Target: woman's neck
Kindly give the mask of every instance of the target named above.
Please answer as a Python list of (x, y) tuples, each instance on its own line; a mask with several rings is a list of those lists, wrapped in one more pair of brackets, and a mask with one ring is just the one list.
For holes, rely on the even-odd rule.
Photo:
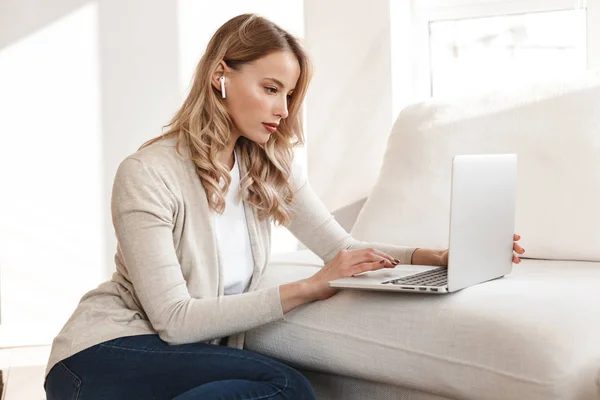
[(233, 141), (232, 144), (227, 147), (220, 153), (219, 157), (219, 161), (220, 161), (227, 166), (227, 167), (230, 171), (232, 170), (234, 166), (235, 158), (234, 150), (236, 141)]

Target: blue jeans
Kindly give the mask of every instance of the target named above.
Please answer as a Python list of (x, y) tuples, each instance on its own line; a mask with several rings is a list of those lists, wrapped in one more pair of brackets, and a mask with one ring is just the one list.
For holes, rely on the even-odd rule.
[(203, 399), (207, 400), (216, 399), (317, 399), (310, 384), (301, 373), (282, 363), (250, 351), (216, 345), (200, 343), (169, 345), (156, 335), (139, 335), (119, 338), (105, 342), (79, 352), (57, 364), (50, 371), (44, 384), (48, 400), (105, 400), (169, 399), (180, 400)]

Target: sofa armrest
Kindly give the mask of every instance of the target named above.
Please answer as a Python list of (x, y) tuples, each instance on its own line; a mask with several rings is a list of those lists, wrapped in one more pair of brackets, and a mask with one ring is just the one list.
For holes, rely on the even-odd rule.
[[(361, 210), (367, 199), (367, 196), (351, 204), (339, 209), (334, 211), (331, 213), (339, 224), (348, 232), (352, 232), (351, 231), (354, 225)], [(300, 242), (298, 242), (297, 249), (295, 249), (299, 251), (308, 249)]]
[(347, 232), (351, 231), (361, 210), (367, 199), (367, 196), (353, 203), (342, 208), (336, 210), (332, 212), (336, 220)]

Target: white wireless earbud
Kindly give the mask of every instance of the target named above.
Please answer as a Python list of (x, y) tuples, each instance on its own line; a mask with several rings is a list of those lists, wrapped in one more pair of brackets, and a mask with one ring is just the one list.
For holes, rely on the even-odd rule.
[(224, 76), (222, 76), (218, 79), (220, 80), (221, 88), (222, 98), (226, 98), (226, 94), (224, 80), (225, 79)]

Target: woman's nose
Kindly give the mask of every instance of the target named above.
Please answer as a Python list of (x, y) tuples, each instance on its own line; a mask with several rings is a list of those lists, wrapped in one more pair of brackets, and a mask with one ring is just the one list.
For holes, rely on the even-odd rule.
[(288, 116), (287, 97), (283, 102), (279, 103), (275, 114), (279, 116), (282, 119), (288, 118), (286, 117)]

